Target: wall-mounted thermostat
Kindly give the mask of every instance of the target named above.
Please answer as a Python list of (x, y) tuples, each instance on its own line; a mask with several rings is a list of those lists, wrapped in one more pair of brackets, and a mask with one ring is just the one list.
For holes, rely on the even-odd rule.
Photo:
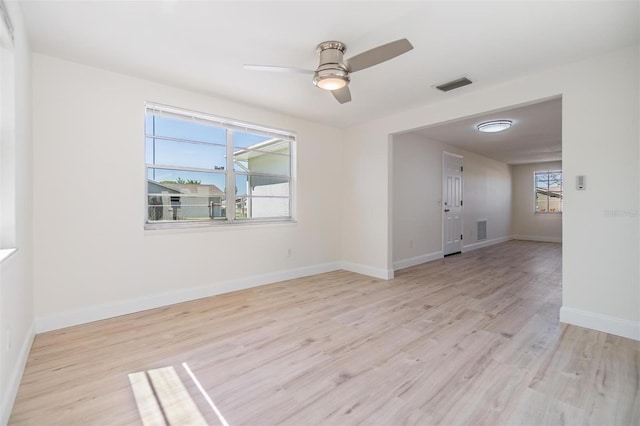
[(585, 190), (586, 184), (585, 176), (583, 175), (580, 175), (576, 176), (576, 189), (579, 190)]

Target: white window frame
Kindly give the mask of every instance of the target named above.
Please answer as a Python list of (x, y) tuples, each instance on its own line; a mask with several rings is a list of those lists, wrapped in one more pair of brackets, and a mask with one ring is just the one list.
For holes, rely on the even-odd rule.
[(16, 150), (15, 128), (16, 126), (15, 87), (16, 82), (15, 75), (14, 29), (5, 0), (0, 0), (0, 260), (16, 250), (17, 243), (16, 232)]
[[(148, 176), (147, 169), (159, 165), (145, 163), (145, 208), (144, 225), (147, 230), (175, 228), (212, 227), (224, 227), (232, 225), (247, 224), (289, 223), (295, 221), (295, 175), (296, 171), (295, 150), (296, 134), (291, 131), (278, 129), (209, 114), (152, 102), (145, 102), (145, 119), (150, 114), (194, 122), (226, 130), (226, 164), (224, 170), (213, 169), (199, 170), (208, 173), (217, 173), (225, 175), (226, 220), (217, 220), (205, 221), (201, 220), (155, 221), (149, 221), (149, 197), (147, 181)], [(289, 199), (289, 216), (261, 218), (235, 218), (235, 192), (236, 174), (245, 175), (245, 173), (238, 173), (234, 167), (233, 131), (243, 132), (285, 140), (289, 142)], [(188, 167), (164, 166), (173, 170), (196, 170)], [(146, 147), (146, 139), (153, 136), (146, 133), (145, 128), (144, 141)], [(262, 174), (266, 176), (276, 176), (283, 177), (286, 175), (268, 174)], [(247, 193), (248, 198), (252, 197)]]
[[(562, 170), (538, 170), (533, 172), (533, 209), (535, 215), (562, 214), (563, 209), (564, 191), (564, 174)], [(547, 207), (546, 211), (537, 211), (537, 175), (543, 175), (556, 174), (560, 174), (562, 183), (560, 200), (561, 210), (559, 211), (549, 211), (549, 197), (547, 200)]]

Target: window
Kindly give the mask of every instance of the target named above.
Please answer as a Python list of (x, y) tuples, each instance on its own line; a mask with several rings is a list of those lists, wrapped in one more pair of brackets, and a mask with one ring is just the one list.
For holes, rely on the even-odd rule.
[(534, 173), (535, 197), (535, 214), (558, 213), (562, 212), (563, 200), (563, 194), (562, 171), (539, 171)]
[(147, 227), (151, 228), (180, 223), (205, 223), (214, 224), (285, 220), (292, 219), (292, 147), (296, 136), (290, 132), (266, 128), (208, 115), (155, 104), (146, 104), (145, 131), (147, 195), (146, 193)]

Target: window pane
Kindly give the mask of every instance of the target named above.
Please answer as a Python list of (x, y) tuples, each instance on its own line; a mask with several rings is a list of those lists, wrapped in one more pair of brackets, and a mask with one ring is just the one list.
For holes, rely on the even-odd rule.
[(266, 141), (272, 140), (273, 138), (266, 136), (257, 135), (238, 131), (233, 131), (233, 144), (234, 148), (244, 148), (258, 146), (262, 145)]
[(150, 138), (145, 138), (145, 163), (148, 164), (154, 164), (154, 157), (153, 140)]
[(251, 190), (249, 188), (249, 176), (247, 175), (236, 175), (235, 182), (236, 180), (235, 189), (235, 194), (238, 196), (243, 196), (251, 193)]
[(236, 219), (290, 217), (290, 179), (274, 176), (247, 175), (236, 175)]
[[(225, 196), (224, 192), (225, 182), (225, 174), (187, 172), (176, 170), (148, 169), (147, 191), (148, 221), (215, 220), (225, 220)], [(152, 180), (154, 172), (158, 180)]]
[(148, 180), (161, 184), (172, 186), (178, 185), (179, 188), (186, 188), (182, 185), (188, 185), (188, 188), (203, 187), (211, 185), (216, 187), (222, 192), (224, 192), (225, 186), (225, 173), (220, 173), (194, 172), (175, 169), (161, 169), (149, 167), (147, 176)]
[[(234, 151), (234, 170), (239, 171), (259, 173), (276, 174), (290, 176), (290, 156), (286, 155), (268, 153), (263, 151), (241, 150)], [(284, 141), (284, 145), (280, 151), (288, 153), (289, 149), (288, 142)]]
[(537, 192), (536, 195), (536, 212), (545, 212), (547, 211), (548, 199), (547, 195), (543, 193)]
[(290, 194), (290, 183), (281, 179), (271, 177), (257, 176), (250, 176), (249, 180), (250, 180), (252, 189), (251, 196), (273, 196), (288, 197)]
[(541, 188), (546, 189), (548, 185), (548, 178), (547, 174), (540, 174), (536, 173), (535, 177), (536, 185), (537, 188)]
[(180, 196), (165, 194), (148, 194), (148, 222), (169, 221), (197, 221), (226, 220), (226, 205), (224, 197), (211, 197), (194, 194)]
[(562, 210), (562, 199), (557, 197), (550, 197), (549, 200), (549, 212), (561, 212)]
[(277, 198), (269, 197), (255, 197), (241, 196), (236, 198), (236, 219), (267, 218), (290, 217), (290, 201), (288, 197)]
[(267, 196), (273, 196), (288, 197), (290, 194), (290, 182), (288, 178), (284, 178), (272, 176), (244, 175), (236, 175), (236, 195)]
[(147, 164), (214, 169), (224, 170), (226, 162), (226, 147), (224, 146), (209, 144), (201, 144), (163, 140), (154, 138), (146, 138), (147, 144), (146, 156)]
[(559, 173), (550, 173), (548, 176), (549, 186), (552, 187), (557, 187), (561, 188), (562, 186), (562, 175)]
[(147, 115), (146, 126), (146, 134), (160, 136), (198, 141), (215, 143), (225, 145), (226, 143), (226, 129), (210, 126), (187, 120), (182, 120), (160, 116), (152, 116), (150, 121)]
[(145, 118), (145, 133), (146, 135), (150, 135), (154, 134), (154, 116), (151, 114), (146, 113)]

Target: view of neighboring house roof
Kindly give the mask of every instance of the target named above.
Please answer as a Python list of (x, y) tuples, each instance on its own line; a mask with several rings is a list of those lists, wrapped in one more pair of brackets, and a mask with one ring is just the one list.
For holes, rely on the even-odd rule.
[(189, 184), (176, 183), (158, 182), (148, 179), (149, 193), (160, 193), (165, 191), (174, 194), (187, 194), (211, 196), (223, 196), (224, 192), (215, 185), (211, 184), (197, 184), (187, 183)]
[(537, 194), (546, 195), (552, 197), (558, 198), (562, 198), (562, 194), (563, 192), (561, 188), (555, 188), (551, 187), (553, 188), (549, 188), (549, 190), (540, 188), (537, 188), (536, 191)]

